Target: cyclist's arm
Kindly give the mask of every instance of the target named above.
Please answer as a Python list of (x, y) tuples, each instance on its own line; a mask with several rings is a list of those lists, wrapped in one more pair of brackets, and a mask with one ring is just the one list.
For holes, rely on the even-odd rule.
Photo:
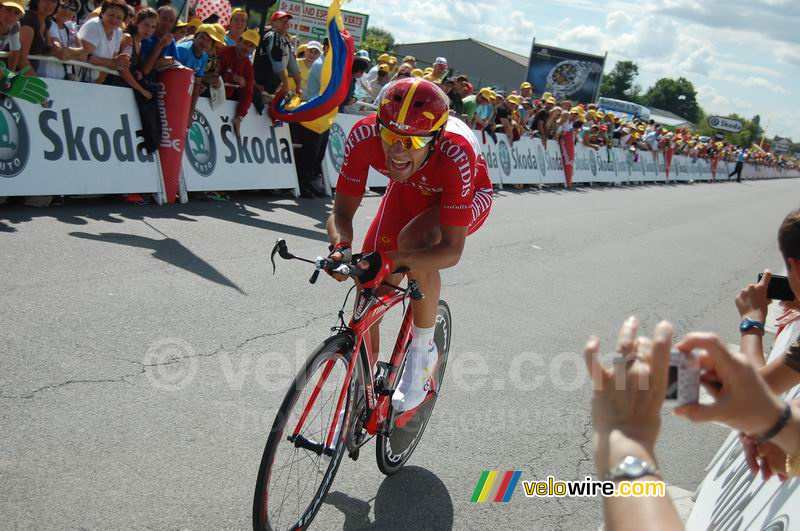
[(329, 217), (327, 224), (327, 231), (330, 242), (335, 245), (340, 242), (353, 242), (353, 219), (355, 214), (361, 203), (362, 197), (352, 196), (337, 193), (334, 200), (333, 215)]
[(468, 226), (459, 226), (441, 225), (441, 240), (436, 244), (426, 248), (410, 251), (396, 251), (387, 253), (394, 261), (395, 268), (403, 266), (407, 267), (412, 271), (432, 271), (444, 269), (456, 265), (459, 261), (463, 251), (468, 230)]

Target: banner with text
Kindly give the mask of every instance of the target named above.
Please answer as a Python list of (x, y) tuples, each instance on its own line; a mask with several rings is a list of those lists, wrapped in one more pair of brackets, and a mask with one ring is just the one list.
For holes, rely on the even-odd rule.
[[(289, 32), (293, 35), (298, 34), (301, 42), (305, 40), (315, 40), (322, 42), (328, 35), (327, 22), (328, 6), (300, 2), (293, 0), (281, 0), (279, 10), (284, 11), (293, 16)], [(366, 38), (366, 34), (369, 15), (350, 11), (342, 10), (342, 17), (345, 28), (354, 37), (354, 46), (360, 47)]]
[(213, 111), (207, 98), (200, 98), (192, 115), (192, 121), (188, 132), (183, 164), (183, 172), (187, 191), (215, 191), (261, 189), (296, 189), (298, 185), (291, 138), (288, 125), (274, 126), (265, 115), (259, 115), (252, 106), (240, 124), (240, 137), (235, 134), (233, 123), (238, 102), (228, 101)]
[(162, 190), (156, 154), (148, 154), (144, 148), (139, 115), (131, 89), (47, 79), (51, 100), (47, 107), (4, 96), (0, 96), (0, 196), (158, 193)]

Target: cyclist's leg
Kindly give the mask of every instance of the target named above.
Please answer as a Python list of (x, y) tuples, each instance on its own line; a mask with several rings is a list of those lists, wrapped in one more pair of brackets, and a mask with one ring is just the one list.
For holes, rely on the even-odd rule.
[[(367, 230), (362, 248), (363, 254), (378, 250), (386, 252), (397, 250), (398, 235), (402, 229), (418, 212), (408, 208), (413, 202), (407, 200), (405, 188), (390, 181), (375, 217)], [(380, 349), (380, 339), (379, 326), (382, 319), (379, 319), (370, 329), (371, 344), (373, 356), (377, 356)], [(402, 281), (403, 274), (389, 275), (385, 280), (390, 283), (397, 285)], [(389, 288), (378, 288), (377, 294), (381, 295), (388, 292)]]

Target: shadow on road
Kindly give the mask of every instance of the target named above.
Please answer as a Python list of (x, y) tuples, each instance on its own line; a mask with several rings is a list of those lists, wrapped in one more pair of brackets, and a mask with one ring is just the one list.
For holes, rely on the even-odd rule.
[(237, 290), (240, 294), (247, 295), (239, 287), (212, 266), (176, 240), (170, 238), (156, 239), (135, 235), (120, 233), (108, 233), (94, 234), (79, 232), (70, 232), (69, 235), (84, 239), (153, 250), (153, 257), (162, 261), (190, 272), (210, 281)]
[[(231, 193), (231, 201), (213, 202), (193, 200), (188, 203), (159, 206), (154, 204), (144, 205), (127, 204), (108, 197), (91, 199), (68, 198), (66, 205), (43, 208), (37, 208), (11, 204), (0, 207), (0, 232), (15, 233), (18, 226), (38, 218), (53, 218), (63, 223), (73, 225), (87, 225), (89, 220), (123, 224), (127, 220), (141, 221), (147, 219), (153, 220), (164, 219), (197, 222), (199, 217), (207, 217), (290, 235), (325, 242), (329, 241), (324, 227), (332, 204), (332, 199), (296, 200), (287, 196), (267, 196), (258, 192)], [(314, 225), (319, 231), (269, 220), (267, 214), (277, 210), (283, 210), (306, 216), (317, 221)]]
[[(329, 492), (324, 502), (333, 505), (345, 515), (344, 530), (379, 529), (425, 529), (448, 530), (453, 528), (453, 504), (449, 493), (443, 482), (431, 472), (421, 467), (407, 466), (393, 476), (385, 478), (373, 500), (365, 501), (350, 497), (340, 492)], [(374, 507), (374, 521), (369, 520), (370, 507)]]

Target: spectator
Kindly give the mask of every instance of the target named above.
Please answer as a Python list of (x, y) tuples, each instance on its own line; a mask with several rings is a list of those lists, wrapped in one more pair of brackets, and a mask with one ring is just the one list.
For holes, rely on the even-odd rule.
[[(52, 21), (52, 17), (57, 11), (59, 4), (59, 0), (31, 0), (25, 14), (20, 20), (20, 31), (19, 36), (20, 42), (19, 69), (30, 68), (28, 75), (35, 75), (38, 65), (38, 61), (29, 59), (29, 55), (48, 55), (55, 51), (59, 53), (60, 47), (54, 44), (52, 51), (48, 43), (48, 38)], [(128, 6), (124, 4), (126, 12)]]
[(152, 86), (145, 81), (146, 87), (140, 83), (144, 78), (141, 72), (141, 41), (153, 34), (158, 20), (156, 12), (150, 8), (145, 8), (138, 13), (132, 24), (128, 26), (127, 33), (123, 35), (120, 45), (120, 55), (128, 58), (130, 66), (119, 70), (119, 76), (112, 75), (105, 78), (104, 84), (131, 87), (144, 101), (152, 98)]
[[(59, 43), (59, 48), (63, 48), (78, 47), (78, 42), (77, 35), (78, 29), (72, 21), (77, 12), (78, 6), (73, 0), (67, 0), (60, 4), (59, 8), (53, 18), (53, 22), (50, 26), (49, 37), (54, 41)], [(37, 74), (42, 77), (56, 79), (75, 79), (75, 70), (73, 66), (64, 64), (60, 62), (48, 61), (41, 61), (37, 70)]]
[(0, 51), (7, 51), (8, 55), (5, 60), (9, 69), (13, 71), (17, 70), (19, 59), (20, 42), (19, 38), (20, 28), (19, 20), (24, 13), (24, 6), (21, 0), (5, 0), (0, 5)]
[(200, 95), (205, 90), (205, 86), (202, 82), (208, 61), (208, 51), (216, 43), (221, 45), (225, 42), (218, 36), (217, 31), (211, 24), (203, 24), (198, 29), (192, 40), (183, 42), (177, 45), (177, 54), (176, 59), (184, 66), (191, 69), (195, 72), (195, 83), (193, 88), (192, 103), (193, 110)]
[[(377, 62), (369, 71), (367, 74), (367, 81), (371, 86), (378, 77), (380, 68), (383, 64), (389, 66), (390, 57), (388, 53), (383, 53), (378, 56)], [(378, 94), (373, 89), (373, 91), (373, 98)]]
[(225, 36), (224, 44), (227, 46), (232, 46), (238, 43), (247, 28), (248, 16), (246, 11), (241, 8), (235, 8), (231, 13), (227, 33)]
[(327, 52), (329, 45), (327, 37), (323, 42), (321, 52), (310, 68), (306, 86), (307, 90), (304, 91), (306, 97), (303, 99), (310, 100), (316, 98), (321, 94), (322, 76), (322, 71), (324, 63), (324, 56)]
[(351, 70), (352, 74), (350, 88), (344, 102), (340, 107), (340, 112), (347, 112), (347, 107), (354, 104), (359, 100), (356, 96), (356, 91), (358, 80), (364, 76), (369, 67), (369, 61), (361, 57), (354, 57), (352, 68)]
[(372, 93), (373, 98), (377, 98), (383, 86), (387, 84), (390, 80), (390, 66), (387, 64), (383, 64), (378, 67), (378, 75), (376, 79), (372, 82), (370, 86)]
[(144, 60), (142, 67), (142, 73), (146, 76), (150, 76), (151, 72), (170, 65), (176, 60), (177, 54), (177, 49), (175, 41), (172, 37), (171, 30), (176, 23), (177, 17), (175, 10), (170, 5), (165, 5), (157, 8), (158, 20), (154, 34), (142, 41), (141, 48), (141, 56)]
[(240, 137), (240, 126), (242, 121), (246, 116), (251, 105), (255, 86), (253, 67), (249, 59), (260, 43), (260, 38), (256, 30), (245, 30), (236, 46), (223, 47), (219, 54), (220, 70), (223, 80), (226, 84), (226, 98), (239, 101), (233, 122), (235, 134)]
[(483, 88), (476, 94), (468, 96), (462, 99), (463, 107), (463, 115), (467, 124), (473, 129), (483, 129), (485, 122), (488, 118), (487, 110), (491, 114), (491, 91), (487, 88)]
[[(303, 92), (305, 92), (307, 87), (309, 74), (313, 65), (322, 55), (323, 51), (323, 47), (321, 43), (317, 41), (310, 41), (305, 45), (306, 47), (302, 60), (298, 61), (298, 65), (302, 82), (301, 87)], [(290, 90), (294, 90), (296, 86), (293, 79), (289, 79), (289, 84)]]
[(547, 127), (550, 114), (555, 104), (555, 99), (551, 97), (544, 102), (544, 106), (535, 114), (532, 123), (531, 128), (539, 137), (544, 148), (547, 149), (547, 142), (549, 138), (551, 138)]
[(288, 79), (290, 75), (295, 81), (295, 93), (302, 98), (303, 92), (303, 85), (299, 69), (288, 33), (292, 16), (283, 11), (276, 11), (271, 17), (272, 28), (261, 38), (260, 52), (256, 58), (254, 66), (255, 81), (260, 91), (268, 93), (264, 102), (271, 100), (271, 96), (282, 86), (288, 90), (289, 84)]
[(497, 109), (495, 120), (495, 124), (501, 126), (508, 140), (509, 145), (512, 146), (514, 141), (520, 139), (516, 128), (517, 124), (514, 120), (514, 114), (520, 102), (518, 95), (510, 95)]
[(463, 103), (462, 99), (469, 81), (467, 77), (463, 75), (459, 75), (453, 82), (453, 89), (449, 95), (450, 99), (450, 108), (455, 114), (459, 115), (463, 114)]
[(585, 146), (598, 151), (602, 144), (600, 140), (600, 133), (599, 124), (594, 123), (590, 126), (590, 130), (583, 135), (582, 143)]
[(398, 68), (396, 74), (392, 77), (391, 81), (408, 77), (412, 77), (412, 73), (411, 73), (413, 69), (411, 65), (407, 63), (402, 63)]
[[(668, 322), (662, 322), (657, 325), (652, 339), (637, 336), (638, 321), (632, 316), (622, 325), (616, 349), (625, 362), (615, 363), (613, 368), (602, 367), (599, 358), (599, 340), (593, 336), (589, 338), (584, 349), (586, 365), (593, 383), (591, 411), (593, 432), (592, 441), (594, 461), (598, 476), (603, 481), (663, 481), (657, 463), (655, 447), (661, 422), (661, 409), (666, 391), (673, 328)], [(658, 528), (676, 530), (683, 528), (668, 493), (664, 496), (636, 497), (603, 496), (604, 528), (610, 531), (621, 529), (644, 529), (652, 527), (654, 522), (658, 522)], [(626, 462), (636, 463), (639, 467), (628, 469), (622, 465)]]
[(171, 31), (171, 34), (176, 43), (180, 43), (183, 39), (187, 38), (189, 25), (185, 22), (179, 20), (175, 25)]
[(448, 70), (448, 65), (446, 57), (437, 57), (434, 62), (433, 68), (431, 72), (424, 77), (424, 79), (431, 81), (437, 84), (441, 84), (447, 74)]
[(391, 77), (396, 73), (397, 65), (397, 60), (394, 56), (390, 56), (389, 60), (389, 64), (390, 70), (389, 72)]
[(415, 57), (413, 56), (408, 55), (403, 58), (401, 64), (410, 64), (412, 69), (417, 68), (417, 62)]
[[(99, 17), (92, 18), (83, 24), (78, 32), (80, 47), (76, 48), (65, 48), (60, 50), (59, 57), (63, 59), (79, 58), (88, 55), (88, 63), (119, 71), (129, 68), (130, 60), (128, 56), (120, 55), (119, 51), (123, 33), (121, 27), (123, 21), (127, 13), (127, 4), (122, 0), (104, 0)], [(84, 81), (101, 82), (107, 77), (95, 70), (87, 69), (82, 76)]]
[(220, 24), (216, 23), (211, 25), (216, 39), (212, 39), (213, 43), (207, 51), (208, 59), (205, 70), (205, 74), (202, 79), (202, 83), (204, 87), (201, 96), (205, 95), (210, 97), (210, 88), (216, 89), (220, 87), (221, 83), (221, 75), (219, 53), (224, 46), (225, 32), (225, 28)]
[(533, 98), (533, 85), (529, 82), (526, 81), (521, 84), (520, 89), (520, 96), (523, 98)]

